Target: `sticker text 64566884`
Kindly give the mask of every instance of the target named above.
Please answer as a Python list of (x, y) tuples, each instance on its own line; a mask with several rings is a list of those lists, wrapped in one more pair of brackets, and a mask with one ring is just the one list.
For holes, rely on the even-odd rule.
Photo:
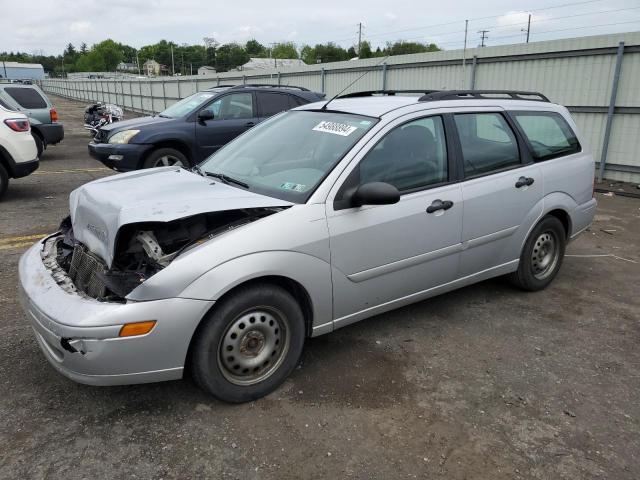
[(311, 130), (315, 131), (334, 134), (342, 136), (347, 136), (354, 132), (358, 128), (347, 124), (336, 122), (326, 121), (322, 121)]

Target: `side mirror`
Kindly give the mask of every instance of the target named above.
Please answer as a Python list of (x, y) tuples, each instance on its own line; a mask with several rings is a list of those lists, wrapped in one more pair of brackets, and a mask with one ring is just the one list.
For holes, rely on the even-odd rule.
[(399, 203), (400, 197), (400, 193), (396, 187), (388, 183), (380, 182), (371, 182), (359, 186), (352, 197), (352, 206), (357, 207), (364, 205), (382, 205)]
[(199, 111), (197, 117), (200, 122), (205, 122), (205, 121), (214, 119), (214, 115), (213, 111), (206, 109)]

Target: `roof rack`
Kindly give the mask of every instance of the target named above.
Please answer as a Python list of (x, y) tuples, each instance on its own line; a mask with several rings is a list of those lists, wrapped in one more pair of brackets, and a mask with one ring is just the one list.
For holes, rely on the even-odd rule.
[(427, 95), (439, 91), (437, 90), (430, 90), (421, 89), (417, 90), (378, 90), (364, 91), (354, 92), (342, 95), (338, 97), (342, 99), (347, 98), (353, 98), (380, 95), (394, 96), (397, 94), (403, 94), (407, 93)]
[(451, 90), (449, 91), (436, 91), (428, 93), (421, 97), (419, 101), (461, 100), (474, 99), (497, 99), (520, 100), (551, 102), (544, 94), (536, 92), (505, 90)]
[(256, 83), (252, 84), (248, 83), (244, 84), (231, 86), (231, 88), (237, 88), (254, 87), (277, 88), (284, 88), (297, 89), (303, 91), (311, 91), (304, 87), (292, 85), (263, 84)]

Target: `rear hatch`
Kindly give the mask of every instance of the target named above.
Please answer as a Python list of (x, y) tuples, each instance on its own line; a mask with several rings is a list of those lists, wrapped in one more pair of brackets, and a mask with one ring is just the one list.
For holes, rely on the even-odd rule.
[(14, 104), (18, 110), (23, 112), (31, 119), (39, 123), (47, 124), (52, 122), (51, 117), (51, 110), (52, 106), (44, 94), (36, 87), (32, 85), (27, 85), (9, 84), (1, 87), (3, 99)]

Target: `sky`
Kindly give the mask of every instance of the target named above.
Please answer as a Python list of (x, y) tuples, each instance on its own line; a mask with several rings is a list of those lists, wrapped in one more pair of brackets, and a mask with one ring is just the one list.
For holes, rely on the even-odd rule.
[(640, 31), (640, 0), (501, 0), (450, 0), (446, 2), (429, 0), (395, 0), (386, 2), (367, 0), (323, 0), (319, 2), (304, 2), (297, 0), (244, 0), (240, 2), (216, 2), (209, 0), (31, 0), (26, 4), (13, 0), (0, 0), (0, 51), (23, 51), (30, 53), (59, 54), (69, 42), (78, 47), (83, 42), (91, 45), (107, 38), (138, 48), (165, 39), (178, 43), (203, 44), (203, 37), (213, 37), (219, 43), (236, 42), (243, 43), (254, 37), (262, 43), (292, 41), (299, 45), (334, 42), (346, 47), (357, 44), (358, 22), (363, 24), (362, 37), (375, 47), (399, 39), (435, 43), (447, 50), (462, 48), (464, 41), (465, 19), (469, 19), (468, 46), (477, 46), (480, 42), (480, 30), (488, 30), (486, 44), (493, 45), (524, 42), (529, 12), (532, 16), (530, 41), (536, 41), (629, 31)]

